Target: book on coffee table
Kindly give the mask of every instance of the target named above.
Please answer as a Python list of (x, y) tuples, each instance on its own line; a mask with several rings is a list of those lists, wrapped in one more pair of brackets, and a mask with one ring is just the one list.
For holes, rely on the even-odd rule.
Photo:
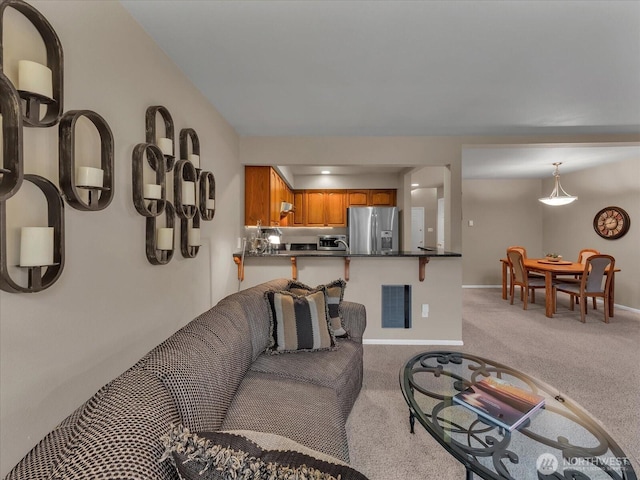
[(544, 397), (527, 391), (496, 378), (489, 377), (475, 383), (453, 397), (453, 402), (469, 408), (483, 418), (510, 431), (514, 430), (519, 426), (545, 403)]

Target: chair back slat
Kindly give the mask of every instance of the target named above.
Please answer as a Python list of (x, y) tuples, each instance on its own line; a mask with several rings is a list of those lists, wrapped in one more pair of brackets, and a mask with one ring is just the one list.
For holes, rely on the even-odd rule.
[(526, 282), (527, 276), (524, 266), (523, 257), (521, 250), (517, 249), (509, 249), (507, 253), (509, 261), (512, 267), (514, 277), (517, 282), (524, 283)]
[(593, 249), (584, 249), (579, 252), (578, 263), (580, 263), (584, 264), (588, 258), (594, 255), (600, 254), (601, 253), (597, 250)]
[[(583, 275), (585, 286), (584, 288), (586, 292), (592, 293), (597, 292), (604, 292), (606, 287), (605, 279), (605, 273), (609, 267), (609, 271), (613, 271), (614, 261), (613, 257), (606, 255), (598, 255), (594, 254), (587, 258), (585, 264), (585, 270)], [(607, 281), (609, 276), (609, 275), (606, 276)]]

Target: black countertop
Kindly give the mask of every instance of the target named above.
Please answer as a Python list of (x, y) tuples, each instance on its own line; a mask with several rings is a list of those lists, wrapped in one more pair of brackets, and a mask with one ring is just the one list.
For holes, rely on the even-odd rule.
[[(295, 250), (281, 250), (274, 253), (264, 253), (258, 254), (245, 252), (244, 258), (265, 257), (283, 258), (298, 257), (325, 257), (340, 258), (349, 257), (353, 258), (358, 257), (426, 257), (434, 258), (441, 257), (461, 257), (462, 255), (458, 253), (435, 249), (431, 250), (402, 251), (395, 253), (385, 253), (367, 254), (351, 253), (344, 251), (337, 250), (333, 251), (305, 250), (293, 251)], [(234, 257), (242, 258), (242, 252), (233, 253)]]

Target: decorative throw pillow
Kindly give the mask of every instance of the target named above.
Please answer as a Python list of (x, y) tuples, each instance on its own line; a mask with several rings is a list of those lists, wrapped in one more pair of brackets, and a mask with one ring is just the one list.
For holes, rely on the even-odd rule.
[(303, 295), (313, 291), (322, 290), (325, 292), (329, 315), (330, 327), (333, 333), (337, 337), (347, 337), (348, 334), (344, 328), (340, 310), (340, 305), (343, 299), (346, 283), (343, 279), (339, 279), (324, 285), (320, 285), (315, 288), (293, 280), (289, 282), (288, 290), (293, 293), (299, 295)]
[(269, 305), (271, 328), (271, 343), (266, 352), (271, 353), (278, 353), (300, 351), (306, 351), (327, 350), (335, 348), (334, 338), (329, 328), (325, 295), (324, 291), (315, 291), (303, 296), (296, 295), (287, 291), (266, 291), (265, 296)]
[(305, 447), (287, 438), (272, 434), (246, 431), (232, 431), (192, 433), (184, 427), (172, 425), (171, 431), (160, 439), (166, 449), (160, 461), (168, 459), (173, 463), (181, 479), (186, 480), (250, 480), (266, 478), (281, 480), (291, 480), (304, 478), (316, 480), (368, 480), (365, 476), (338, 460)]

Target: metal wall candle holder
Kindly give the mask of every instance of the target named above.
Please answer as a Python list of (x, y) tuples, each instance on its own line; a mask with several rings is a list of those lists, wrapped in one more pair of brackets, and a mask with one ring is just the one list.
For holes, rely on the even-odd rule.
[(189, 245), (189, 228), (200, 229), (200, 217), (197, 211), (192, 219), (181, 219), (180, 237), (181, 251), (183, 257), (188, 258), (195, 258), (199, 251), (199, 245)]
[(197, 202), (195, 190), (194, 193), (194, 205), (184, 204), (183, 181), (191, 182), (194, 184), (194, 188), (198, 188), (198, 175), (195, 168), (192, 163), (186, 160), (180, 160), (175, 164), (174, 179), (174, 197), (176, 213), (181, 219), (189, 219), (194, 217), (197, 209), (196, 202)]
[[(134, 149), (132, 155), (132, 172), (133, 200), (136, 210), (142, 215), (146, 217), (156, 217), (164, 212), (166, 200), (166, 177), (164, 156), (160, 150), (155, 144), (147, 143), (139, 143)], [(150, 162), (160, 167), (155, 168), (155, 174), (156, 184), (161, 186), (161, 199), (148, 199), (144, 197), (144, 184), (143, 165), (145, 154), (147, 158), (152, 157)]]
[[(157, 112), (158, 114), (159, 112), (163, 119), (165, 127), (165, 138), (169, 138), (172, 142), (172, 152), (170, 155), (164, 154), (165, 164), (165, 171), (168, 172), (172, 170), (175, 162), (175, 137), (173, 120), (168, 110), (163, 106), (152, 106), (147, 108), (145, 119), (146, 127), (146, 143), (157, 144), (156, 119)], [(155, 169), (155, 165), (152, 164), (150, 159), (148, 159), (151, 167)]]
[[(6, 201), (0, 202), (0, 289), (13, 293), (32, 293), (41, 291), (51, 286), (60, 276), (63, 270), (65, 261), (64, 236), (64, 202), (56, 186), (45, 178), (31, 174), (25, 174), (23, 179), (36, 185), (43, 193), (47, 201), (48, 219), (48, 226), (54, 228), (53, 265), (21, 267), (28, 268), (28, 286), (24, 287), (12, 280), (8, 272), (7, 245), (7, 224)], [(43, 275), (42, 268), (46, 269)]]
[(5, 201), (17, 192), (23, 182), (23, 157), (22, 122), (20, 107), (20, 101), (16, 90), (6, 76), (0, 72), (0, 113), (3, 119), (1, 132), (3, 148), (3, 163), (0, 167), (0, 201)]
[[(59, 167), (60, 185), (69, 204), (76, 209), (86, 211), (104, 210), (112, 201), (114, 192), (114, 141), (112, 132), (106, 121), (98, 113), (88, 110), (75, 110), (67, 112), (62, 118), (59, 127)], [(80, 117), (86, 117), (94, 124), (100, 134), (101, 152), (101, 168), (104, 174), (102, 187), (92, 186), (80, 186), (76, 185), (75, 144), (75, 124)], [(87, 189), (89, 194), (87, 202), (81, 197), (78, 189)]]
[[(63, 108), (63, 51), (61, 43), (54, 29), (43, 15), (37, 10), (22, 0), (1, 0), (0, 5), (0, 71), (3, 67), (3, 44), (2, 36), (4, 13), (7, 7), (11, 7), (23, 14), (36, 28), (40, 35), (46, 48), (47, 66), (52, 72), (52, 87), (53, 99), (33, 92), (17, 91), (24, 102), (24, 108), (22, 112), (23, 122), (26, 126), (35, 127), (49, 127), (55, 125), (62, 116)], [(40, 105), (46, 105), (45, 115), (40, 119)]]
[[(194, 129), (190, 128), (180, 130), (180, 158), (185, 160), (189, 160), (189, 155), (188, 140), (191, 139), (191, 154), (200, 156), (200, 144), (198, 136)], [(198, 172), (201, 170), (200, 165), (195, 166)]]
[[(148, 261), (153, 265), (163, 265), (169, 263), (173, 257), (175, 249), (175, 242), (173, 249), (169, 251), (165, 250), (158, 250), (157, 247), (156, 217), (146, 217), (146, 253)], [(175, 209), (170, 201), (165, 201), (165, 207), (164, 211), (166, 220), (166, 228), (175, 228)], [(174, 242), (175, 240), (175, 229), (174, 231)]]
[[(210, 221), (214, 218), (215, 212), (215, 179), (213, 173), (209, 171), (201, 171), (199, 178), (199, 205), (201, 220)], [(207, 208), (207, 200), (214, 200), (214, 208)]]

